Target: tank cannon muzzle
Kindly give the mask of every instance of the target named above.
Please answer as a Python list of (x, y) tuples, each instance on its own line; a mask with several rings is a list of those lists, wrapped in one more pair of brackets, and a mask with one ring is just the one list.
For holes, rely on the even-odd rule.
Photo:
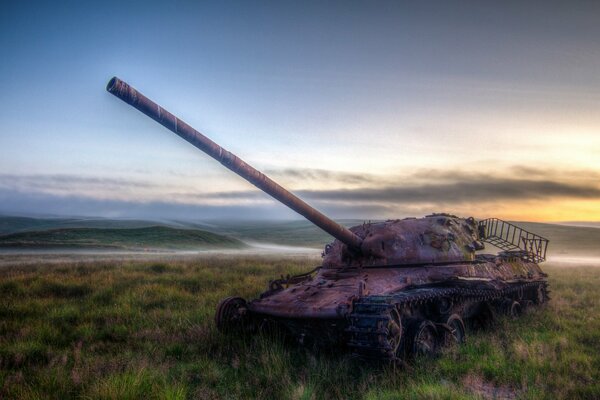
[(287, 190), (264, 174), (254, 168), (232, 153), (226, 150), (157, 104), (117, 77), (113, 77), (107, 84), (106, 90), (156, 121), (210, 156), (226, 167), (251, 183), (255, 186), (298, 213), (326, 232), (342, 242), (355, 251), (360, 251), (362, 239), (348, 229), (332, 220)]

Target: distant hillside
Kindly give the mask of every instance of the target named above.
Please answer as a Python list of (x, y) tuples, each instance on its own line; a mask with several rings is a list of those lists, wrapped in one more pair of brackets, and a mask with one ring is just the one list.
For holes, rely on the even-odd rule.
[[(313, 247), (321, 247), (333, 240), (333, 238), (307, 221), (289, 221), (285, 222), (262, 221), (258, 222), (214, 222), (212, 227), (202, 227), (210, 231), (235, 237), (247, 241), (266, 242), (278, 244)], [(513, 222), (518, 226), (549, 239), (548, 257), (600, 257), (600, 229), (589, 227), (579, 227), (554, 224), (525, 222)], [(362, 224), (363, 220), (343, 220), (339, 222), (346, 226), (352, 226)], [(488, 246), (490, 253), (494, 251), (492, 246)]]
[[(0, 216), (0, 247), (14, 246), (63, 247), (162, 248), (182, 249), (195, 248), (229, 248), (243, 245), (241, 241), (269, 243), (284, 245), (320, 248), (334, 239), (306, 220), (283, 221), (167, 221), (119, 220), (96, 218), (40, 218)], [(600, 257), (600, 228), (529, 222), (513, 222), (518, 226), (550, 239), (548, 254), (551, 257)], [(339, 220), (342, 225), (349, 226), (361, 224), (363, 220)]]
[(179, 229), (162, 226), (153, 226), (141, 228), (125, 229), (103, 228), (77, 228), (55, 229), (40, 231), (30, 231), (14, 233), (0, 236), (0, 248), (78, 248), (133, 249), (164, 249), (193, 250), (242, 248), (246, 245), (238, 240), (230, 237), (200, 230), (190, 229)]
[[(302, 220), (296, 221), (257, 221), (253, 222), (245, 221), (236, 222), (230, 221), (214, 222), (214, 226), (202, 228), (210, 231), (231, 236), (247, 241), (262, 242), (286, 245), (310, 247), (315, 247), (319, 248), (332, 241), (332, 237), (308, 221)], [(359, 222), (354, 221), (347, 226), (355, 225)]]
[(579, 227), (583, 227), (600, 228), (600, 222), (592, 221), (566, 221), (557, 223), (559, 225), (572, 226)]
[(0, 235), (5, 234), (28, 231), (39, 231), (52, 229), (75, 228), (137, 228), (155, 226), (168, 226), (169, 224), (160, 223), (155, 221), (106, 219), (100, 218), (42, 218), (14, 216), (4, 216), (0, 215)]

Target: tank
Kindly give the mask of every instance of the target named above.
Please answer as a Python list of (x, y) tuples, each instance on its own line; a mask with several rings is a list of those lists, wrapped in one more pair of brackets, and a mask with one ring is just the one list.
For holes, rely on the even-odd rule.
[[(545, 260), (548, 240), (508, 222), (495, 218), (477, 220), (472, 217), (462, 218), (446, 213), (431, 214), (421, 218), (409, 218), (366, 223), (348, 228), (332, 220), (236, 156), (191, 127), (120, 79), (114, 77), (108, 82), (107, 91), (139, 110), (209, 155), (226, 167), (301, 215), (336, 239), (324, 247), (321, 265), (303, 274), (272, 280), (259, 298), (248, 301), (239, 297), (226, 297), (216, 306), (215, 323), (220, 331), (229, 334), (253, 334), (272, 329), (282, 330), (303, 345), (333, 347), (344, 349), (362, 357), (385, 361), (400, 361), (417, 356), (435, 354), (442, 346), (464, 342), (466, 335), (466, 327), (482, 325), (500, 313), (517, 318), (526, 308), (546, 302), (549, 298), (547, 276), (538, 265)], [(494, 254), (483, 252), (487, 243), (497, 250)]]

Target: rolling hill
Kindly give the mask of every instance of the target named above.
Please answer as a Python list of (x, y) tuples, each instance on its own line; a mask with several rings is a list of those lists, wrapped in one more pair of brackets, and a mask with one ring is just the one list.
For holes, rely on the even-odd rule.
[(247, 246), (239, 240), (226, 236), (195, 229), (180, 229), (162, 226), (151, 226), (140, 228), (71, 228), (53, 229), (38, 231), (25, 231), (0, 236), (0, 248), (38, 249), (43, 248), (108, 249), (138, 250), (155, 249), (192, 250), (223, 249), (242, 248)]
[(6, 216), (0, 215), (0, 235), (29, 231), (40, 231), (52, 229), (83, 228), (140, 228), (160, 225), (161, 226), (168, 226), (170, 225), (154, 221), (122, 219), (87, 218), (85, 217), (47, 217), (43, 218), (39, 217), (17, 216)]
[[(199, 221), (153, 221), (118, 219), (88, 218), (45, 218), (0, 216), (0, 249), (9, 247), (14, 248), (94, 248), (133, 249), (153, 248), (186, 250), (191, 249), (230, 249), (244, 246), (244, 242), (270, 243), (280, 245), (320, 248), (325, 244), (331, 242), (333, 238), (306, 220), (282, 221)], [(600, 259), (600, 229), (592, 226), (573, 226), (562, 224), (523, 222), (513, 222), (518, 226), (550, 239), (548, 254), (550, 258), (595, 257)], [(360, 224), (363, 220), (340, 220), (341, 225), (349, 226)], [(494, 252), (492, 247), (487, 251)]]

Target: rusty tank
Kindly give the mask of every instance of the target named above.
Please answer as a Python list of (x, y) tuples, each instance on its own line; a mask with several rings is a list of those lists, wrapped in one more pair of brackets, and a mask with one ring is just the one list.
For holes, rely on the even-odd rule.
[[(248, 301), (239, 297), (226, 297), (217, 306), (215, 316), (216, 327), (223, 332), (255, 332), (276, 327), (283, 330), (300, 343), (321, 346), (340, 346), (359, 356), (381, 360), (401, 360), (419, 355), (435, 354), (443, 345), (464, 342), (466, 335), (466, 326), (480, 325), (499, 313), (517, 317), (526, 308), (546, 302), (550, 298), (546, 276), (539, 265), (545, 258), (548, 240), (508, 222), (495, 218), (478, 220), (440, 213), (418, 218), (409, 218), (369, 223), (347, 228), (334, 221), (161, 107), (115, 76), (107, 85), (108, 91), (153, 119), (209, 155), (234, 172), (304, 217), (336, 239), (324, 247), (321, 265), (306, 273), (273, 280), (259, 298)], [(485, 244), (491, 245), (498, 251), (494, 254), (484, 254)]]

